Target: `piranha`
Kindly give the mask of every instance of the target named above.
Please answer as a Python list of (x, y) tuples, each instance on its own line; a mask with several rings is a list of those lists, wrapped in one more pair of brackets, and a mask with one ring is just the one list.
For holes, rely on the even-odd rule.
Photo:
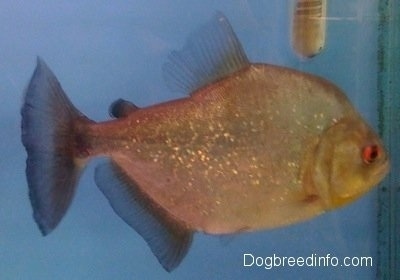
[(47, 235), (59, 224), (71, 202), (82, 170), (91, 159), (101, 156), (105, 159), (95, 168), (95, 182), (118, 216), (141, 235), (164, 268), (169, 272), (178, 266), (187, 253), (195, 231), (218, 235), (238, 233), (285, 226), (309, 219), (352, 202), (370, 190), (383, 179), (389, 169), (388, 156), (380, 139), (356, 111), (342, 91), (332, 83), (320, 77), (279, 66), (257, 63), (250, 63), (227, 18), (218, 11), (210, 21), (192, 34), (183, 49), (172, 53), (163, 68), (166, 80), (173, 90), (188, 94), (182, 98), (142, 108), (120, 98), (111, 105), (110, 112), (113, 119), (105, 122), (94, 122), (77, 110), (67, 97), (56, 78), (44, 61), (38, 58), (37, 65), (24, 96), (22, 111), (22, 142), (27, 151), (26, 172), (34, 218), (43, 235)]

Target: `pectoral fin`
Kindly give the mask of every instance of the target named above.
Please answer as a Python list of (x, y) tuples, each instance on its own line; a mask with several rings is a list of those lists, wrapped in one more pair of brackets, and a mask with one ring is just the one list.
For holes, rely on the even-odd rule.
[(192, 241), (193, 232), (180, 222), (171, 217), (167, 211), (163, 209), (153, 202), (119, 166), (113, 162), (107, 162), (97, 166), (95, 173), (95, 179), (98, 186), (107, 198), (113, 209), (123, 220), (140, 234), (145, 240), (160, 263), (167, 271), (171, 271), (178, 266), (187, 253)]

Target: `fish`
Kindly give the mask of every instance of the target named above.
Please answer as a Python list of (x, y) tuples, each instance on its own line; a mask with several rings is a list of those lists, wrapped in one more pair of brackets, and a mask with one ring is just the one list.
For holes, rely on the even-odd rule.
[(287, 226), (304, 221), (351, 203), (369, 191), (383, 179), (389, 170), (389, 157), (379, 137), (356, 110), (341, 89), (324, 78), (282, 66), (250, 62), (229, 21), (221, 12), (216, 12), (211, 19), (192, 33), (181, 50), (172, 52), (163, 68), (164, 77), (170, 89), (184, 95), (180, 98), (140, 108), (127, 100), (117, 99), (109, 109), (112, 119), (97, 123), (83, 114), (71, 103), (53, 72), (40, 57), (23, 97), (21, 131), (22, 142), (27, 152), (26, 175), (34, 219), (43, 235), (48, 235), (57, 227), (70, 206), (81, 174), (88, 162), (97, 157), (103, 158), (94, 171), (95, 183), (107, 199), (116, 214), (143, 238), (163, 268), (170, 272), (179, 265), (187, 254), (196, 232), (217, 235), (228, 235)]

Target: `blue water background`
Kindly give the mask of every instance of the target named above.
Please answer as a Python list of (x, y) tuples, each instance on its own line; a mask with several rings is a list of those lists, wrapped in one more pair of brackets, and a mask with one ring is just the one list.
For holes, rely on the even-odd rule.
[[(239, 235), (228, 240), (202, 234), (196, 234), (191, 250), (180, 266), (170, 274), (164, 271), (140, 236), (115, 215), (105, 198), (96, 187), (93, 178), (94, 160), (87, 168), (80, 181), (75, 198), (68, 213), (55, 231), (45, 238), (41, 236), (33, 220), (25, 175), (25, 151), (20, 140), (20, 109), (23, 92), (35, 67), (36, 56), (40, 55), (55, 73), (73, 103), (83, 112), (96, 121), (108, 119), (108, 105), (118, 98), (128, 99), (141, 107), (183, 96), (169, 91), (162, 78), (161, 67), (172, 50), (181, 48), (190, 32), (208, 21), (217, 9), (229, 18), (251, 61), (284, 65), (318, 74), (331, 80), (342, 88), (365, 117), (376, 127), (376, 74), (377, 0), (337, 0), (329, 2), (327, 47), (320, 55), (310, 60), (301, 60), (291, 51), (288, 13), (293, 1), (270, 0), (260, 1), (177, 1), (136, 0), (132, 1), (43, 1), (0, 1), (0, 94), (1, 98), (0, 185), (0, 279), (294, 279), (342, 279), (374, 279), (376, 268), (376, 190), (348, 207), (326, 214), (304, 223), (280, 229)], [(263, 267), (243, 267), (243, 253), (265, 257), (274, 255), (299, 257), (318, 256), (354, 257), (373, 256), (373, 267), (279, 267), (268, 270)]]

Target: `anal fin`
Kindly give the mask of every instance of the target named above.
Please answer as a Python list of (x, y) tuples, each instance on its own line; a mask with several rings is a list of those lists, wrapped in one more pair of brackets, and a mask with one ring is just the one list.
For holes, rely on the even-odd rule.
[(115, 212), (129, 225), (134, 229), (143, 237), (158, 260), (165, 270), (171, 271), (178, 266), (187, 253), (192, 241), (193, 232), (183, 224), (170, 216), (166, 210), (154, 203), (115, 162), (108, 162), (98, 165), (95, 172), (95, 179), (96, 183), (108, 200)]

